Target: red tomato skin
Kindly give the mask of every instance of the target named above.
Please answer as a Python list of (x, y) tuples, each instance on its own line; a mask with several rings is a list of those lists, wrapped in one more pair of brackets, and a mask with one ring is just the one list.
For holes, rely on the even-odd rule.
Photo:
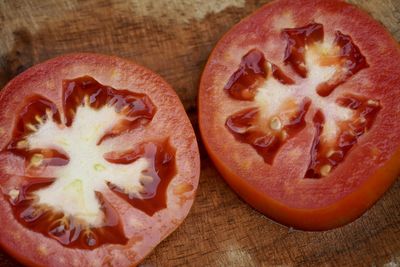
[[(379, 23), (375, 21), (367, 14), (356, 7), (339, 0), (328, 1), (320, 0), (299, 1), (293, 0), (275, 0), (265, 5), (231, 28), (219, 41), (210, 55), (200, 81), (198, 103), (199, 125), (203, 142), (210, 157), (218, 170), (225, 180), (243, 200), (262, 213), (281, 224), (301, 230), (320, 231), (336, 228), (352, 222), (359, 217), (375, 203), (376, 203), (397, 179), (400, 173), (400, 134), (391, 137), (392, 144), (386, 154), (386, 161), (378, 167), (367, 161), (365, 167), (373, 169), (370, 174), (361, 178), (359, 184), (350, 192), (337, 199), (326, 199), (307, 208), (307, 203), (301, 207), (292, 204), (295, 198), (289, 200), (279, 199), (265, 192), (265, 188), (245, 179), (243, 173), (263, 178), (262, 170), (252, 169), (252, 173), (240, 170), (241, 163), (232, 159), (232, 153), (227, 152), (232, 141), (227, 138), (222, 142), (215, 136), (222, 131), (213, 121), (220, 118), (213, 111), (213, 101), (218, 101), (223, 93), (217, 93), (213, 100), (211, 96), (218, 87), (223, 92), (223, 87), (230, 76), (238, 67), (241, 57), (251, 49), (256, 48), (263, 50), (263, 42), (268, 34), (262, 27), (267, 28), (271, 25), (265, 23), (265, 18), (277, 13), (286, 17), (288, 10), (292, 13), (294, 22), (299, 22), (292, 27), (301, 27), (311, 22), (308, 13), (312, 13), (318, 9), (318, 15), (323, 17), (325, 13), (345, 14), (358, 23), (346, 27), (352, 29), (350, 34), (357, 42), (367, 40), (369, 35), (381, 40), (385, 45), (385, 49), (376, 49), (376, 42), (366, 42), (362, 44), (368, 58), (378, 58), (384, 53), (386, 58), (385, 64), (391, 65), (391, 78), (385, 80), (385, 88), (395, 88), (400, 86), (400, 70), (394, 67), (393, 62), (400, 63), (400, 47), (397, 42)], [(284, 45), (278, 46), (277, 51), (264, 51), (266, 58), (271, 57), (281, 63), (283, 56)], [(337, 22), (332, 17), (325, 20), (335, 21), (330, 27), (335, 27), (339, 24), (338, 30), (347, 33), (344, 21)], [(395, 109), (390, 116), (395, 116), (395, 120), (400, 121), (400, 108)], [(394, 132), (400, 133), (400, 124), (390, 126)], [(342, 168), (342, 174), (351, 169), (351, 163)], [(400, 100), (400, 94), (392, 91), (392, 98)], [(305, 132), (300, 138), (303, 144), (307, 138)], [(248, 155), (247, 149), (238, 148), (239, 154), (244, 152)], [(226, 51), (230, 51), (234, 57), (230, 57)], [(389, 101), (395, 108), (395, 101)], [(235, 101), (229, 98), (228, 102)], [(237, 167), (232, 167), (235, 162)]]
[[(239, 176), (234, 173), (221, 162), (217, 155), (208, 152), (217, 169), (221, 174), (225, 180), (238, 194), (244, 200), (257, 210), (274, 220), (284, 225), (298, 229), (310, 231), (321, 231), (333, 229), (347, 224), (358, 218), (368, 209), (374, 205), (396, 180), (400, 172), (399, 164), (400, 162), (400, 148), (385, 165), (376, 171), (376, 173), (372, 176), (356, 191), (337, 202), (329, 206), (318, 209), (298, 209), (289, 207), (269, 197), (250, 185)], [(210, 151), (206, 143), (206, 151)]]
[[(125, 89), (147, 94), (157, 106), (158, 111), (165, 114), (153, 119), (154, 125), (149, 127), (149, 132), (127, 134), (121, 137), (120, 142), (125, 143), (132, 141), (132, 135), (139, 138), (157, 139), (170, 133), (170, 142), (179, 153), (176, 158), (177, 166), (177, 173), (167, 188), (169, 201), (174, 206), (159, 211), (149, 219), (153, 224), (138, 226), (136, 231), (133, 226), (126, 226), (127, 217), (121, 216), (125, 223), (124, 227), (125, 231), (134, 232), (125, 246), (107, 244), (93, 250), (83, 250), (66, 248), (55, 240), (33, 232), (16, 222), (12, 214), (10, 204), (2, 192), (0, 199), (0, 221), (4, 223), (0, 230), (0, 247), (5, 251), (24, 265), (33, 266), (136, 266), (164, 239), (177, 229), (189, 212), (195, 198), (200, 172), (200, 158), (196, 138), (192, 127), (183, 106), (175, 92), (170, 85), (154, 72), (131, 61), (114, 56), (103, 55), (90, 53), (75, 53), (57, 57), (34, 66), (30, 68), (13, 79), (0, 91), (0, 126), (4, 131), (0, 132), (0, 147), (4, 147), (7, 142), (11, 137), (14, 123), (13, 119), (15, 114), (24, 98), (32, 93), (38, 93), (53, 101), (62, 110), (61, 86), (62, 80), (79, 76), (89, 75), (102, 82), (117, 89)], [(9, 179), (9, 175), (3, 172), (7, 165), (12, 167), (13, 161), (6, 161), (1, 157), (0, 166), (0, 180)], [(182, 192), (178, 190), (182, 185), (189, 189)], [(139, 221), (148, 216), (141, 213)], [(116, 197), (111, 195), (112, 201), (116, 201)]]

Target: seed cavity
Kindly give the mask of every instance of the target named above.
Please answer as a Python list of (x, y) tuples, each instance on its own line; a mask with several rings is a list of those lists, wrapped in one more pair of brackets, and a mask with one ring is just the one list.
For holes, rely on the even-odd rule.
[[(106, 136), (112, 138), (119, 134), (150, 122), (156, 111), (156, 107), (147, 95), (126, 90), (119, 90), (99, 84), (93, 79), (85, 76), (72, 81), (63, 81), (62, 112), (61, 116), (56, 104), (40, 96), (27, 97), (26, 105), (19, 112), (13, 129), (0, 128), (0, 136), (10, 132), (11, 138), (1, 152), (12, 153), (21, 158), (21, 165), (27, 176), (16, 180), (5, 189), (6, 199), (11, 206), (14, 216), (24, 227), (58, 241), (61, 245), (67, 247), (92, 250), (103, 244), (127, 244), (128, 240), (124, 231), (124, 225), (118, 215), (118, 211), (101, 192), (108, 180), (117, 182), (120, 188), (112, 188), (118, 196), (134, 208), (142, 211), (151, 216), (156, 211), (168, 208), (167, 195), (168, 184), (175, 175), (175, 149), (166, 141), (145, 142), (140, 144), (130, 144), (123, 153), (133, 153), (128, 159), (133, 161), (124, 163), (125, 158), (116, 158), (114, 162), (106, 160), (104, 148), (100, 147), (99, 140), (112, 131), (112, 135)], [(40, 255), (46, 256), (46, 248), (39, 243), (35, 247)], [(127, 118), (118, 113), (125, 106)], [(84, 236), (82, 232), (86, 227), (93, 231)], [(51, 174), (41, 173), (45, 167), (51, 169)], [(119, 132), (113, 127), (118, 124)], [(131, 190), (124, 190), (132, 184)]]

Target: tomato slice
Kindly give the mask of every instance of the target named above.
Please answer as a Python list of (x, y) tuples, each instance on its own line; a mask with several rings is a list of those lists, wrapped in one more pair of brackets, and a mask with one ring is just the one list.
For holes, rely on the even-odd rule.
[(154, 73), (131, 62), (115, 57), (91, 54), (72, 54), (53, 59), (33, 67), (12, 80), (0, 93), (0, 128), (1, 132), (0, 171), (0, 221), (5, 222), (0, 230), (0, 245), (12, 255), (25, 264), (43, 266), (129, 266), (138, 264), (156, 245), (177, 228), (187, 215), (193, 202), (199, 179), (199, 155), (195, 136), (189, 120), (179, 99), (170, 86)]
[(396, 179), (400, 171), (400, 112), (398, 102), (400, 98), (400, 70), (397, 65), (400, 61), (400, 50), (398, 45), (382, 26), (357, 8), (342, 1), (313, 0), (309, 1), (282, 0), (269, 3), (232, 28), (217, 44), (209, 59), (202, 76), (199, 94), (199, 119), (201, 135), (211, 158), (222, 175), (232, 188), (248, 203), (271, 218), (285, 225), (306, 230), (325, 230), (343, 225), (357, 218), (376, 202)]

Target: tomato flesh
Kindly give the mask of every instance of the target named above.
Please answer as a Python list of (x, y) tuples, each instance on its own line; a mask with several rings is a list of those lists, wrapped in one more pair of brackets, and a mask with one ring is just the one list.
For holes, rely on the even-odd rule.
[(344, 82), (353, 75), (354, 75), (363, 69), (368, 68), (369, 66), (365, 58), (360, 51), (360, 50), (353, 42), (350, 36), (342, 34), (339, 30), (336, 33), (336, 38), (334, 43), (340, 48), (340, 60), (347, 71), (343, 74), (339, 74), (337, 78), (332, 81), (321, 84), (316, 89), (318, 94), (323, 97), (329, 96), (333, 91), (337, 87)]
[(200, 168), (198, 149), (193, 129), (181, 103), (171, 87), (157, 75), (141, 66), (120, 58), (94, 54), (72, 54), (59, 57), (34, 66), (10, 81), (0, 94), (0, 220), (9, 222), (0, 229), (0, 246), (23, 263), (30, 266), (135, 266), (166, 237), (175, 230), (187, 215), (193, 202), (198, 182)]
[[(98, 227), (94, 227), (71, 216), (40, 204), (34, 191), (50, 186), (56, 180), (39, 177), (23, 179), (21, 188), (13, 188), (14, 192), (20, 192), (15, 199), (9, 198), (14, 210), (15, 217), (28, 228), (55, 239), (65, 246), (83, 249), (93, 249), (107, 243), (126, 244), (128, 239), (124, 236), (123, 229), (118, 217), (118, 213), (107, 201), (100, 192), (94, 192), (104, 214), (105, 221)], [(63, 81), (64, 93), (63, 101), (66, 127), (72, 126), (78, 108), (83, 106), (97, 110), (107, 105), (113, 107), (117, 113), (123, 114), (124, 119), (99, 139), (98, 146), (105, 138), (120, 134), (124, 131), (137, 127), (138, 123), (144, 124), (150, 122), (156, 111), (155, 107), (147, 95), (134, 93), (126, 90), (116, 90), (108, 86), (103, 86), (90, 76)], [(141, 158), (147, 158), (150, 162), (150, 167), (142, 173), (147, 178), (140, 182), (142, 187), (137, 193), (129, 193), (111, 182), (107, 182), (107, 186), (119, 196), (124, 199), (134, 207), (141, 210), (151, 216), (159, 210), (166, 208), (166, 190), (172, 178), (176, 173), (175, 161), (174, 157), (175, 151), (167, 141), (157, 143), (143, 143), (134, 150), (122, 152), (109, 152), (104, 158), (109, 162), (115, 164), (130, 164)], [(38, 168), (51, 165), (64, 166), (69, 164), (69, 156), (65, 153), (56, 149), (36, 148), (31, 150), (28, 144), (28, 136), (35, 133), (48, 120), (52, 120), (57, 124), (61, 124), (60, 115), (55, 104), (41, 96), (30, 98), (20, 112), (12, 140), (5, 151), (14, 153), (25, 158), (27, 171), (31, 168)], [(25, 143), (28, 145), (21, 147), (21, 143)]]
[(354, 117), (355, 119), (351, 122), (342, 123), (340, 126), (341, 132), (336, 141), (336, 145), (332, 145), (328, 143), (321, 142), (321, 135), (323, 131), (324, 120), (324, 116), (319, 110), (315, 115), (313, 120), (315, 129), (315, 136), (311, 151), (311, 158), (308, 170), (305, 175), (305, 178), (321, 178), (321, 172), (325, 176), (343, 161), (346, 155), (357, 142), (357, 139), (367, 132), (372, 126), (373, 122), (381, 107), (377, 101), (369, 101), (358, 96), (348, 96), (337, 99), (337, 103), (342, 106), (349, 108), (355, 111)]
[(175, 149), (166, 141), (162, 143), (149, 143), (141, 144), (137, 149), (116, 154), (112, 153), (105, 155), (105, 159), (111, 163), (120, 164), (129, 164), (142, 157), (145, 157), (149, 159), (151, 163), (149, 169), (145, 171), (145, 175), (149, 175), (151, 177), (161, 177), (159, 182), (155, 179), (148, 179), (141, 181), (141, 185), (144, 185), (143, 190), (139, 191), (140, 198), (133, 195), (125, 194), (123, 190), (117, 186), (111, 183), (108, 183), (109, 188), (114, 191), (133, 206), (141, 210), (151, 216), (157, 211), (167, 207), (166, 190), (171, 180), (176, 173), (175, 158)]
[(99, 144), (105, 139), (122, 133), (124, 131), (136, 127), (138, 123), (148, 123), (155, 114), (156, 108), (149, 98), (143, 94), (139, 94), (126, 90), (116, 90), (109, 86), (103, 86), (91, 77), (87, 76), (82, 77), (71, 80), (65, 80), (63, 83), (63, 99), (64, 111), (66, 118), (66, 127), (71, 125), (76, 112), (77, 107), (86, 101), (88, 106), (94, 109), (99, 109), (107, 104), (113, 106), (117, 113), (121, 113), (125, 115), (125, 119), (123, 120), (107, 133), (99, 140)]
[(305, 2), (289, 0), (271, 2), (232, 28), (215, 47), (204, 70), (199, 90), (199, 124), (204, 143), (214, 163), (225, 179), (248, 203), (272, 218), (287, 225), (303, 229), (318, 230), (328, 229), (342, 225), (358, 217), (379, 198), (395, 179), (400, 170), (398, 166), (400, 146), (397, 100), (400, 96), (394, 88), (400, 87), (399, 72), (395, 64), (400, 58), (399, 47), (381, 26), (364, 13), (353, 6), (342, 1), (313, 0)]
[(241, 111), (229, 117), (226, 122), (226, 126), (239, 141), (252, 145), (256, 149), (257, 153), (261, 155), (266, 163), (272, 164), (275, 156), (279, 149), (287, 139), (294, 135), (305, 127), (304, 117), (310, 105), (310, 101), (305, 100), (300, 106), (297, 112), (291, 115), (288, 123), (282, 127), (280, 120), (275, 117), (269, 120), (270, 127), (271, 129), (267, 132), (260, 126), (258, 126), (258, 110), (253, 108)]
[(102, 204), (102, 209), (105, 215), (106, 220), (101, 227), (95, 228), (91, 228), (71, 217), (67, 217), (61, 212), (56, 212), (50, 208), (42, 206), (35, 205), (35, 200), (31, 193), (47, 186), (53, 183), (54, 179), (39, 178), (34, 178), (24, 179), (23, 184), (19, 190), (18, 198), (14, 200), (10, 198), (9, 200), (12, 205), (15, 218), (24, 226), (34, 231), (56, 240), (66, 247), (84, 249), (93, 249), (104, 244), (125, 244), (128, 240), (124, 234), (117, 211), (105, 200), (101, 193), (97, 192), (97, 197)]
[[(294, 136), (305, 127), (305, 116), (312, 102), (306, 97), (296, 107), (297, 111), (292, 113), (289, 119), (279, 114), (269, 119), (269, 129), (259, 123), (260, 118), (256, 108), (247, 109), (239, 112), (229, 117), (226, 122), (226, 126), (239, 141), (252, 145), (267, 164), (272, 164), (275, 156), (286, 140)], [(373, 101), (371, 105), (365, 104), (360, 109), (350, 106), (340, 105), (357, 111), (354, 117), (357, 121), (353, 123), (343, 123), (349, 127), (340, 126), (342, 132), (339, 136), (337, 141), (338, 145), (326, 144), (321, 144), (320, 139), (325, 121), (322, 111), (317, 111), (314, 118), (314, 122), (317, 136), (313, 143), (309, 168), (305, 174), (305, 178), (320, 178), (330, 173), (344, 158), (346, 154), (372, 124), (379, 109), (379, 102)], [(231, 76), (225, 88), (231, 97), (238, 100), (253, 101), (258, 90), (264, 80), (268, 79), (268, 72), (271, 72), (270, 78), (275, 79), (284, 85), (295, 85), (294, 81), (275, 65), (266, 61), (263, 53), (257, 49), (253, 49), (243, 56), (239, 69)], [(329, 55), (329, 62), (323, 59), (321, 65), (341, 64), (345, 70), (345, 75), (341, 70), (337, 71), (332, 79), (317, 86), (316, 91), (320, 97), (328, 97), (336, 87), (361, 70), (368, 67), (365, 57), (361, 53), (358, 47), (354, 44), (349, 36), (337, 31), (334, 45), (340, 48), (340, 53), (336, 55)], [(290, 29), (285, 29), (281, 32), (287, 43), (285, 52), (284, 63), (290, 65), (299, 76), (307, 79), (308, 71), (306, 64), (305, 53), (315, 44), (323, 42), (324, 38), (324, 29), (322, 24), (314, 23), (302, 27)], [(352, 96), (352, 101), (359, 101), (360, 96)], [(283, 106), (281, 113), (286, 114), (287, 112)], [(339, 104), (346, 99), (338, 99)], [(287, 122), (281, 126), (283, 120)], [(323, 145), (327, 149), (322, 149)], [(321, 57), (326, 56), (322, 53)]]
[(234, 73), (226, 85), (225, 88), (233, 98), (243, 100), (253, 100), (255, 95), (255, 91), (260, 82), (266, 77), (265, 62), (264, 56), (261, 51), (255, 50), (251, 50), (244, 56), (238, 70)]
[(313, 23), (303, 27), (291, 29), (286, 29), (282, 31), (282, 36), (286, 39), (287, 45), (284, 58), (284, 62), (291, 65), (294, 69), (301, 77), (306, 78), (307, 76), (307, 71), (305, 59), (305, 47), (311, 45), (316, 42), (319, 42), (323, 40), (324, 34), (323, 26), (317, 23)]

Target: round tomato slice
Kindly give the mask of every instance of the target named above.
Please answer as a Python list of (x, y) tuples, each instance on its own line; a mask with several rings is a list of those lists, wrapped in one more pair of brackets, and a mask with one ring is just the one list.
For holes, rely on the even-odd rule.
[(208, 61), (201, 80), (199, 95), (199, 120), (201, 133), (206, 147), (217, 168), (228, 183), (242, 198), (255, 208), (276, 221), (295, 228), (310, 230), (322, 230), (341, 226), (357, 218), (377, 201), (395, 180), (400, 171), (400, 70), (400, 50), (398, 44), (382, 26), (356, 7), (341, 1), (312, 0), (308, 1), (282, 0), (269, 3), (232, 28), (217, 44)]
[(141, 261), (156, 245), (177, 228), (187, 215), (193, 202), (198, 183), (200, 167), (198, 148), (194, 132), (182, 105), (172, 88), (156, 74), (129, 61), (115, 57), (92, 54), (72, 54), (53, 59), (33, 67), (12, 80), (0, 93), (0, 186), (1, 190), (0, 205), (0, 246), (24, 264), (36, 266), (132, 266)]

